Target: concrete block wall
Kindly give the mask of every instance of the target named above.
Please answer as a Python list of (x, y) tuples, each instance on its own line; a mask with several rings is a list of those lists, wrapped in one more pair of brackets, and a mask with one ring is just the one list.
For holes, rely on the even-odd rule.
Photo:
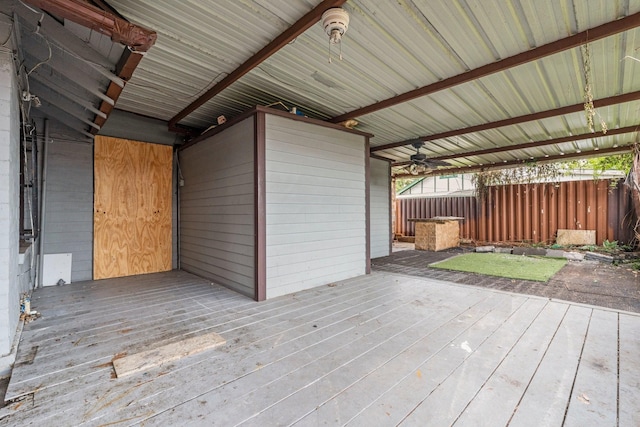
[(4, 356), (10, 353), (19, 318), (19, 309), (20, 287), (18, 278), (19, 264), (18, 258), (19, 248), (19, 141), (20, 134), (19, 129), (20, 120), (19, 116), (18, 91), (13, 60), (9, 51), (0, 50), (0, 373), (9, 367), (2, 366)]

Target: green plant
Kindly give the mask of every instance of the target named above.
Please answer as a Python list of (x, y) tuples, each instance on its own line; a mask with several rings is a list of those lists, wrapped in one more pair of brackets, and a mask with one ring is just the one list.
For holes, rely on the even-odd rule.
[(629, 267), (633, 270), (640, 270), (640, 260), (637, 260), (630, 263), (629, 262)]
[(620, 249), (618, 243), (618, 241), (608, 241), (606, 238), (603, 243), (603, 247), (605, 251), (611, 252), (613, 251), (617, 251)]
[(476, 196), (483, 200), (489, 192), (489, 187), (501, 185), (518, 184), (526, 184), (546, 182), (558, 183), (560, 177), (567, 175), (567, 171), (563, 163), (548, 163), (544, 164), (533, 162), (528, 163), (523, 163), (520, 167), (508, 169), (488, 170), (479, 172), (472, 176), (472, 180), (475, 186)]

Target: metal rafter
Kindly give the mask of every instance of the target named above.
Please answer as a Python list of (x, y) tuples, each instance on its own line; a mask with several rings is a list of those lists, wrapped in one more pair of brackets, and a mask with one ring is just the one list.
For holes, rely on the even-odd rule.
[[(534, 148), (582, 140), (604, 136), (612, 136), (636, 132), (639, 130), (639, 125), (635, 125), (621, 128), (608, 130), (606, 135), (598, 135), (590, 132), (583, 134), (562, 137), (507, 146), (466, 152), (457, 153), (441, 156), (429, 157), (429, 160), (446, 160), (490, 154)], [(404, 161), (400, 162), (394, 162), (391, 166), (402, 166), (411, 164), (411, 161)]]
[(339, 123), (349, 119), (353, 119), (421, 97), (477, 79), (555, 54), (575, 47), (620, 33), (640, 26), (640, 13), (637, 13), (576, 34), (572, 36), (549, 43), (515, 55), (439, 81), (352, 111), (329, 119), (334, 123)]
[(318, 5), (250, 58), (186, 107), (169, 120), (169, 129), (174, 131), (178, 122), (193, 112), (215, 96), (235, 82), (278, 51), (313, 25), (317, 23), (324, 11), (332, 7), (339, 7), (347, 1), (345, 0), (324, 0)]
[(420, 174), (416, 175), (408, 174), (395, 174), (393, 178), (415, 178), (423, 176), (436, 176), (455, 173), (464, 173), (498, 169), (503, 169), (518, 166), (522, 166), (533, 163), (545, 163), (574, 158), (583, 158), (628, 152), (632, 149), (632, 145), (615, 147), (597, 150), (583, 151), (579, 153), (575, 153), (530, 159), (526, 160), (517, 160), (489, 165), (484, 165), (466, 166), (438, 169), (426, 174)]
[[(133, 52), (130, 48), (125, 48), (116, 66), (116, 74), (126, 82), (130, 79), (134, 71), (143, 57), (141, 53)], [(111, 82), (107, 88), (106, 95), (112, 99), (117, 100), (122, 92), (123, 88), (112, 82)], [(115, 105), (103, 101), (98, 109), (108, 117)], [(95, 123), (101, 127), (103, 126), (107, 119), (97, 115), (95, 118)], [(90, 130), (94, 135), (98, 132), (94, 129)]]
[[(435, 134), (423, 136), (409, 140), (391, 143), (370, 148), (371, 152), (375, 152), (398, 147), (409, 145), (417, 139), (428, 141), (447, 138), (460, 135), (488, 130), (506, 126), (554, 117), (577, 112), (584, 110), (584, 103), (580, 103), (555, 109), (538, 112), (492, 122), (460, 129), (453, 130)], [(593, 101), (595, 108), (602, 107), (634, 101), (640, 99), (640, 91), (633, 92)]]
[(118, 78), (116, 82), (112, 80), (108, 86), (99, 109), (103, 113), (95, 115), (94, 124), (90, 131), (94, 136), (106, 121), (122, 91), (124, 85), (131, 77), (133, 72), (142, 58), (142, 54), (152, 47), (157, 38), (156, 32), (135, 24), (131, 23), (120, 17), (80, 0), (25, 0), (26, 2), (43, 10), (109, 36), (114, 43), (121, 43), (127, 46), (122, 55), (116, 67), (115, 73)]
[(99, 130), (100, 128), (98, 125), (90, 121), (88, 117), (94, 117), (91, 111), (60, 93), (56, 92), (34, 79), (31, 81), (30, 86), (32, 93), (37, 94), (38, 98), (42, 100), (46, 100), (49, 104), (54, 105), (64, 111), (89, 125)]
[(130, 47), (133, 51), (146, 52), (153, 46), (157, 38), (157, 34), (153, 31), (138, 25), (133, 24), (121, 18), (90, 4), (82, 0), (24, 0), (24, 1), (45, 11), (64, 18), (111, 37), (111, 40), (115, 43), (120, 43)]
[[(108, 103), (115, 103), (114, 99), (106, 95), (100, 90), (100, 86), (98, 82), (90, 78), (79, 70), (74, 67), (65, 68), (63, 62), (55, 61), (50, 61), (33, 71), (31, 76), (35, 76), (40, 80), (44, 82), (48, 81), (51, 75), (56, 76), (55, 78), (65, 81), (73, 82), (77, 86)], [(31, 68), (36, 64), (40, 62), (39, 58), (33, 56), (27, 48), (24, 53), (24, 64)], [(24, 42), (23, 47), (29, 44)]]

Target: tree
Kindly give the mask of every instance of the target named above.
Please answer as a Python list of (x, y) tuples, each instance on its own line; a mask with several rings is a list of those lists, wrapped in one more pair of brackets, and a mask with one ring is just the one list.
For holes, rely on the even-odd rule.
[(617, 170), (628, 174), (633, 164), (633, 153), (625, 153), (623, 154), (613, 155), (579, 160), (568, 162), (567, 165), (568, 169), (572, 170), (579, 169), (592, 169), (594, 174), (594, 179), (598, 179), (606, 170)]

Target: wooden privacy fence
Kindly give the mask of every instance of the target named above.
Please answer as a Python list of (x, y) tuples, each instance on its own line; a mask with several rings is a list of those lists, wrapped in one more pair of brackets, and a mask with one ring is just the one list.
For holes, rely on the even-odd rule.
[(601, 245), (605, 239), (611, 241), (617, 240), (620, 244), (632, 242), (634, 236), (633, 229), (636, 220), (631, 201), (629, 188), (620, 181), (612, 188), (609, 180), (593, 181), (574, 181), (558, 183), (520, 184), (491, 187), (484, 201), (479, 201), (474, 197), (417, 197), (396, 199), (395, 234), (414, 237), (415, 233), (414, 224), (408, 220), (412, 218), (428, 218), (436, 216), (457, 216), (466, 218), (460, 225), (460, 238), (484, 242), (518, 242), (553, 243), (558, 229), (596, 230), (597, 244)]

